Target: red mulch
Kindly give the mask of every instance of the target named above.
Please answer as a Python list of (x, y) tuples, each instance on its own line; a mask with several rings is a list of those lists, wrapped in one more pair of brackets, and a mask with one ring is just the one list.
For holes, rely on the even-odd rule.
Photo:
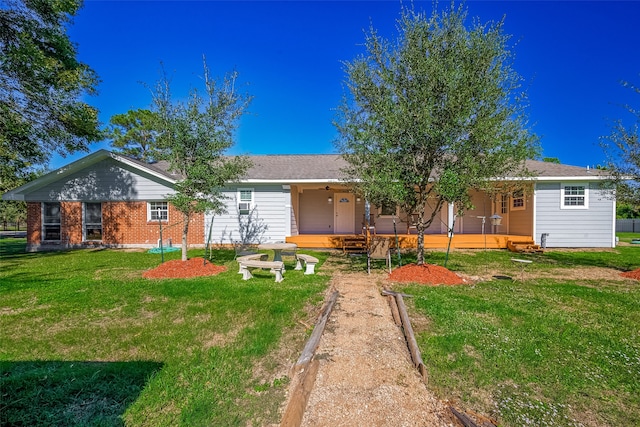
[(436, 265), (422, 264), (424, 265), (409, 264), (396, 269), (389, 276), (390, 280), (398, 282), (409, 282), (434, 285), (442, 284), (447, 285), (458, 285), (466, 283), (461, 277), (447, 269)]
[(143, 272), (143, 277), (148, 278), (185, 278), (215, 275), (227, 270), (225, 266), (217, 266), (207, 261), (203, 262), (203, 258), (193, 258), (186, 261), (177, 260), (167, 261), (154, 269)]
[(640, 280), (640, 268), (632, 271), (621, 273), (620, 275), (624, 277), (633, 279), (638, 280)]

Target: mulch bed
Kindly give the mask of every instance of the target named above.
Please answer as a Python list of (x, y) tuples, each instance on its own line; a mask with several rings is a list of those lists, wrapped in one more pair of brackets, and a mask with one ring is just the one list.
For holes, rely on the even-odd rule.
[(640, 268), (632, 271), (626, 272), (620, 274), (622, 277), (634, 279), (636, 280), (640, 280)]
[(228, 269), (224, 266), (217, 266), (207, 261), (200, 257), (201, 258), (192, 258), (186, 261), (176, 260), (168, 261), (151, 270), (148, 270), (143, 273), (143, 277), (156, 279), (167, 278), (183, 278), (207, 276), (215, 275), (225, 271)]
[(391, 281), (407, 283), (408, 282), (432, 285), (460, 285), (466, 283), (460, 276), (441, 266), (425, 264), (421, 265), (409, 264), (396, 269), (388, 276)]

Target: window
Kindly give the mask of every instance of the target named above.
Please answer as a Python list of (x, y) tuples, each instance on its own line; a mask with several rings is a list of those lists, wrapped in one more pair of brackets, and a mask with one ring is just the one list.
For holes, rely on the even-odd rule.
[(582, 185), (571, 184), (569, 185), (562, 185), (561, 190), (561, 209), (588, 209), (588, 186), (581, 184)]
[(83, 220), (84, 232), (84, 239), (87, 241), (102, 241), (102, 207), (101, 203), (84, 203), (84, 216)]
[(509, 205), (508, 202), (508, 195), (504, 194), (500, 194), (499, 196), (498, 203), (499, 210), (501, 214), (507, 214)]
[(252, 209), (253, 201), (253, 189), (238, 189), (238, 194), (237, 198), (238, 202), (238, 211), (240, 215), (249, 215)]
[(383, 202), (380, 207), (380, 216), (391, 216), (396, 215), (397, 209), (397, 207), (395, 203), (389, 202)]
[(523, 210), (525, 209), (525, 202), (524, 191), (522, 190), (517, 190), (512, 193), (511, 202), (511, 209), (512, 211)]
[(168, 202), (148, 202), (148, 221), (159, 221), (168, 222)]
[(61, 208), (59, 202), (52, 202), (50, 203), (43, 203), (42, 210), (42, 215), (43, 219), (42, 224), (42, 241), (61, 241)]

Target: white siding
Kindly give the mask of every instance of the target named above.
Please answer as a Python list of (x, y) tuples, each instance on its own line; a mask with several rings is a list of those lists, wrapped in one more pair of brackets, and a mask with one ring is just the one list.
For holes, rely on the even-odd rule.
[[(284, 241), (290, 232), (291, 224), (287, 222), (288, 212), (291, 208), (291, 199), (290, 190), (280, 185), (267, 185), (243, 184), (227, 188), (223, 193), (228, 198), (225, 202), (227, 213), (212, 217), (211, 213), (205, 216), (205, 240), (209, 234), (209, 228), (213, 219), (213, 227), (211, 233), (211, 243), (218, 244), (227, 244), (241, 240), (239, 216), (237, 206), (237, 188), (253, 189), (253, 204), (255, 211), (252, 217), (252, 226), (262, 230), (256, 236), (253, 243), (276, 241)], [(246, 216), (242, 218), (246, 220)]]
[(137, 170), (127, 169), (125, 165), (108, 158), (44, 187), (24, 195), (26, 201), (124, 201), (147, 200), (164, 200), (173, 190), (164, 183), (151, 175), (144, 174)]
[(542, 233), (548, 233), (547, 242), (547, 247), (615, 247), (613, 232), (613, 213), (615, 202), (607, 192), (600, 189), (598, 183), (580, 183), (587, 185), (589, 189), (588, 209), (561, 209), (561, 182), (556, 182), (536, 183), (536, 234), (535, 239), (539, 244)]

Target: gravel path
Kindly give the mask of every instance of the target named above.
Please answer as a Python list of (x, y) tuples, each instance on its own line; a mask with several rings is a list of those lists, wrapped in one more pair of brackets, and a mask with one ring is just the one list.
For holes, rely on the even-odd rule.
[(454, 426), (448, 409), (427, 388), (411, 361), (402, 331), (394, 324), (387, 300), (380, 293), (383, 274), (348, 273), (335, 271), (332, 281), (332, 289), (338, 290), (340, 294), (315, 355), (320, 364), (315, 383), (310, 395), (302, 423), (303, 426)]

